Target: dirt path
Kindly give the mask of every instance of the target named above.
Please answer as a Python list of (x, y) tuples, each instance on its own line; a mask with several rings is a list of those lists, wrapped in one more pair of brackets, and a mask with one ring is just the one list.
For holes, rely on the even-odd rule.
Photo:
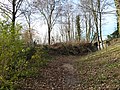
[(112, 46), (107, 49), (107, 52), (106, 50), (102, 50), (85, 56), (79, 57), (81, 56), (58, 56), (48, 64), (47, 67), (41, 69), (40, 68), (38, 77), (30, 78), (26, 78), (28, 79), (24, 80), (24, 89), (19, 89), (22, 90), (120, 90), (120, 49), (119, 45), (115, 46)]
[(74, 63), (75, 57), (73, 56), (59, 56), (55, 58), (57, 59), (55, 60), (54, 60), (50, 63), (49, 63), (47, 67), (43, 69), (40, 69), (40, 76), (37, 76), (39, 77), (32, 79), (34, 78), (29, 78), (23, 82), (27, 83), (26, 84), (23, 90), (81, 90), (80, 87), (78, 73), (75, 66), (74, 67)]

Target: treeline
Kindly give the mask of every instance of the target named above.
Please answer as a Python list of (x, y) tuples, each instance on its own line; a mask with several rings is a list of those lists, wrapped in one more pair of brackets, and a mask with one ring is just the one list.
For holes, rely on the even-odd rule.
[[(41, 40), (39, 39), (35, 41), (43, 41), (43, 43), (46, 43), (51, 44), (54, 42), (71, 42), (80, 41), (84, 40), (88, 42), (98, 42), (98, 44), (100, 49), (100, 43), (101, 41), (103, 47), (102, 38), (102, 32), (103, 18), (105, 18), (104, 15), (113, 13), (113, 11), (108, 11), (107, 7), (108, 8), (113, 6), (113, 2), (112, 4), (111, 1), (107, 0), (78, 0), (74, 1), (64, 0), (44, 0), (46, 1), (40, 0), (15, 0), (9, 1), (9, 0), (5, 2), (0, 2), (0, 10), (2, 14), (0, 14), (4, 17), (6, 17), (12, 22), (13, 26), (12, 24), (13, 29), (14, 27), (16, 24), (16, 20), (22, 21), (21, 20), (21, 19), (25, 21), (23, 26), (24, 31), (23, 34), (23, 38), (25, 39), (26, 43), (30, 43), (34, 41), (36, 39), (35, 34), (36, 31), (34, 29), (33, 24), (37, 19), (37, 23), (43, 23), (47, 25), (47, 36), (43, 36), (45, 40)], [(56, 36), (52, 34), (53, 30), (53, 29), (57, 32), (58, 32)], [(54, 27), (58, 27), (57, 29)], [(13, 30), (13, 32), (15, 32), (14, 29)]]

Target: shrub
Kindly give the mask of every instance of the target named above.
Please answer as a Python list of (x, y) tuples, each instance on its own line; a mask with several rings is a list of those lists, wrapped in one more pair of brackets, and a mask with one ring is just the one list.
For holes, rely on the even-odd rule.
[(0, 89), (3, 90), (13, 90), (15, 85), (17, 84), (16, 82), (21, 74), (26, 68), (28, 62), (27, 62), (25, 58), (26, 58), (25, 54), (21, 55), (20, 54), (24, 52), (22, 40), (20, 38), (20, 33), (19, 33), (22, 27), (19, 25), (18, 24), (16, 25), (14, 35), (12, 31), (13, 31), (12, 24), (7, 21), (8, 20), (2, 20), (4, 21), (0, 21)]
[(47, 52), (51, 55), (82, 55), (87, 54), (87, 53), (96, 51), (96, 47), (91, 43), (73, 43), (75, 44), (69, 43), (57, 43), (50, 46), (47, 46), (47, 49), (45, 46), (45, 49), (49, 51)]

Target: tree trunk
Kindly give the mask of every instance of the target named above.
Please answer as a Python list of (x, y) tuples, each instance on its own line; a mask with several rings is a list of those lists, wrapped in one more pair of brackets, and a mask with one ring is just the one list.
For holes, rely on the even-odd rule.
[(101, 8), (101, 4), (100, 0), (98, 0), (98, 10), (100, 19), (99, 20), (99, 24), (100, 36), (102, 48), (104, 48), (102, 36), (102, 17)]
[(95, 22), (97, 35), (97, 40), (99, 49), (101, 49), (100, 44), (99, 34), (98, 23), (97, 17), (94, 18), (96, 19)]
[(16, 0), (13, 0), (12, 4), (13, 8), (12, 6), (13, 9), (12, 14), (12, 33), (14, 36), (15, 32), (15, 24), (16, 14), (15, 9), (16, 3), (15, 5)]
[(100, 15), (100, 36), (102, 48), (104, 48), (102, 36), (102, 24), (101, 26), (102, 22), (102, 19), (101, 12), (99, 13)]
[(72, 23), (71, 27), (72, 25), (71, 30), (71, 38), (73, 42), (74, 38), (74, 22), (73, 13), (72, 15), (72, 22), (70, 23)]
[(34, 48), (33, 41), (31, 29), (30, 22), (29, 24), (29, 29), (30, 41), (30, 46), (31, 44)]
[(96, 29), (97, 39), (99, 49), (101, 49), (100, 44), (99, 34), (98, 21), (98, 15), (96, 11), (94, 9), (93, 4), (93, 0), (91, 0), (92, 13), (93, 13), (94, 20)]
[(80, 16), (78, 14), (76, 17), (76, 25), (78, 36), (78, 40), (80, 43), (81, 37), (81, 33), (80, 20)]
[(70, 17), (68, 17), (68, 35), (69, 41), (71, 41), (70, 32), (70, 28), (71, 30), (70, 25)]
[(88, 30), (87, 25), (88, 27), (87, 20), (87, 16), (85, 16), (86, 21), (85, 19), (86, 32), (86, 40), (88, 43), (88, 32), (87, 34)]
[(90, 38), (91, 32), (91, 19), (89, 14), (89, 22), (88, 33), (88, 42), (90, 42)]
[(49, 24), (48, 27), (48, 43), (50, 46), (51, 43), (51, 39), (50, 41), (51, 38), (51, 34), (50, 36), (51, 28)]
[(114, 0), (116, 8), (117, 18), (117, 29), (119, 33), (119, 37), (120, 35), (120, 0)]

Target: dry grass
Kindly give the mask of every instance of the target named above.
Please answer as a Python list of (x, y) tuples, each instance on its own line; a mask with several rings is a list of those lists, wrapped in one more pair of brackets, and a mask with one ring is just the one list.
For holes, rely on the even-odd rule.
[(81, 83), (83, 87), (83, 89), (92, 90), (119, 90), (120, 88), (120, 44), (116, 44), (116, 45), (108, 47), (107, 50), (103, 50), (93, 53), (90, 54), (86, 56), (84, 56), (76, 60), (77, 63), (76, 64), (78, 67), (79, 74)]

